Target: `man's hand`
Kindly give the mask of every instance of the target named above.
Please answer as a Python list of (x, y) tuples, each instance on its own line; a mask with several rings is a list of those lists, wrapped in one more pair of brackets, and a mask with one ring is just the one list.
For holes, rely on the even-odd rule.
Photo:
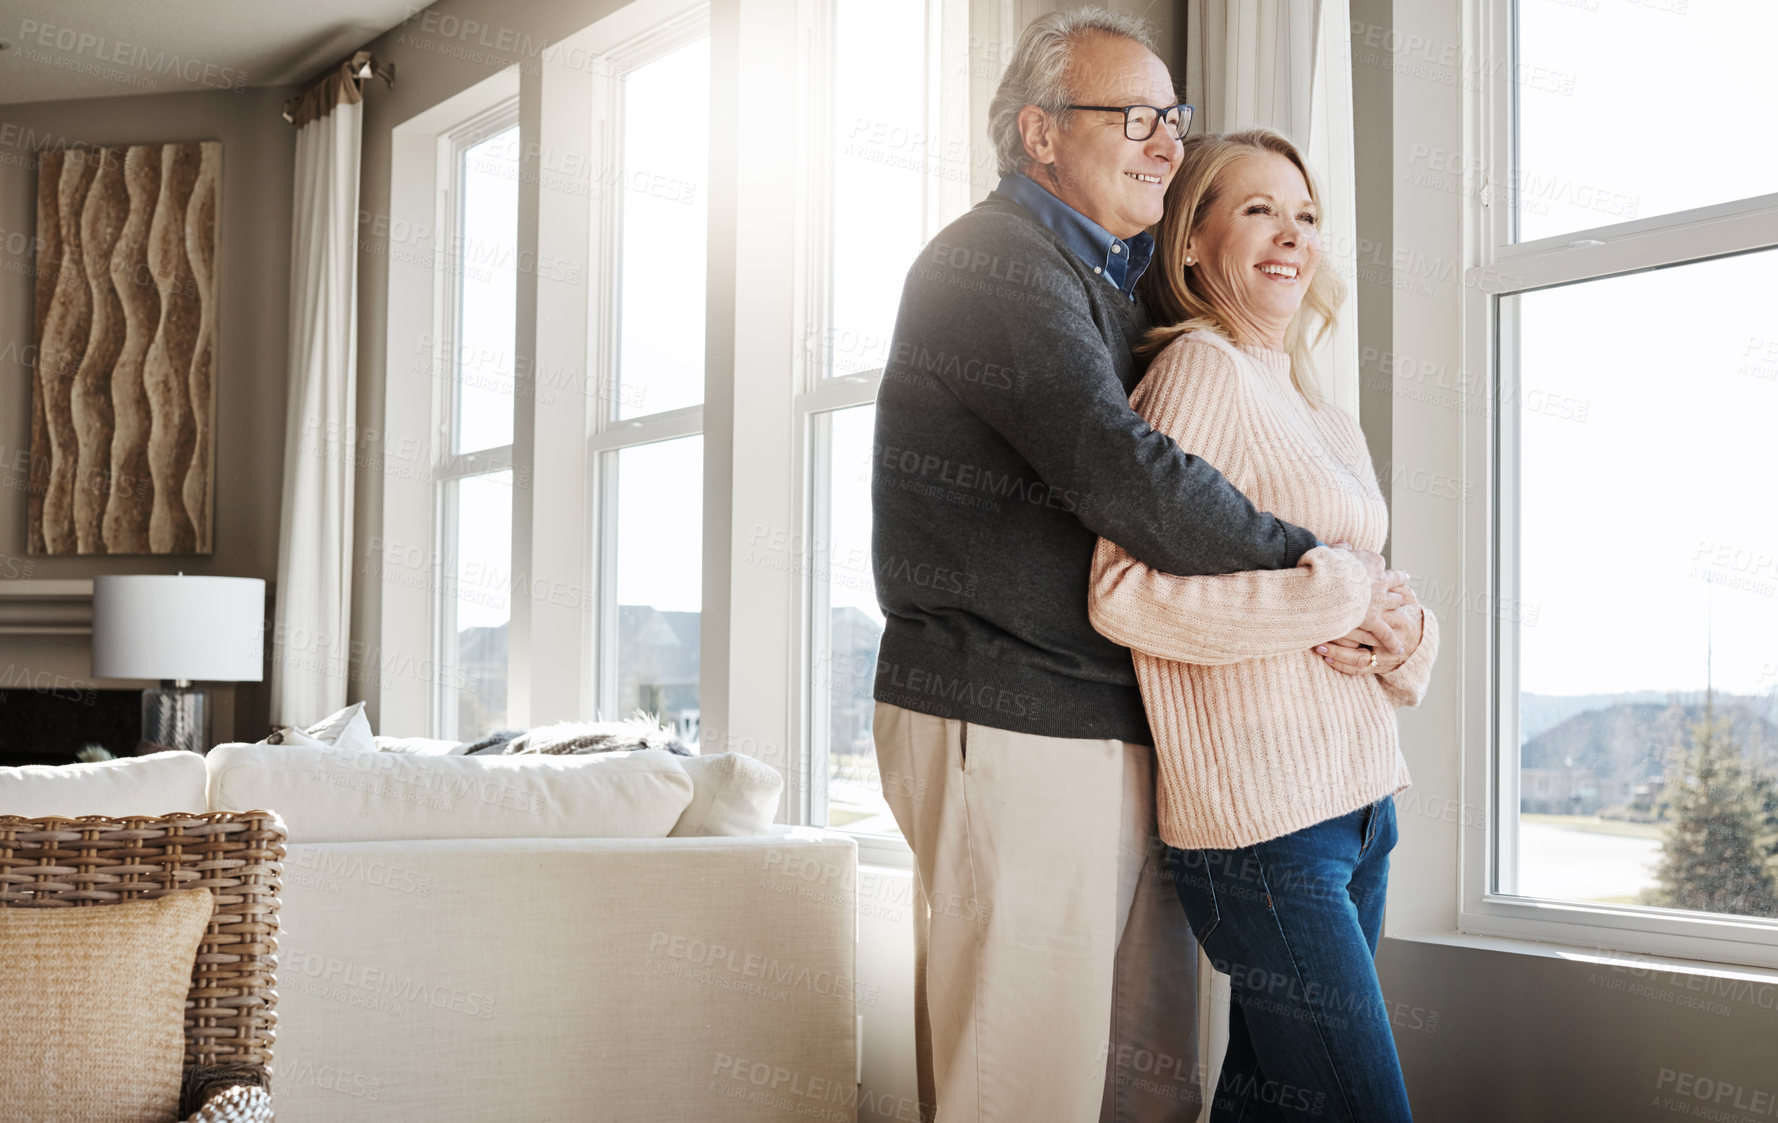
[[(1352, 632), (1333, 643), (1342, 643), (1349, 647), (1365, 646), (1376, 650), (1380, 664), (1385, 657), (1395, 657), (1395, 666), (1404, 660), (1413, 647), (1404, 645), (1400, 622), (1389, 619), (1388, 614), (1410, 603), (1413, 595), (1408, 585), (1409, 577), (1405, 572), (1389, 569), (1381, 555), (1370, 551), (1352, 549), (1350, 543), (1333, 543), (1334, 548), (1347, 549), (1364, 564), (1372, 582), (1372, 598), (1364, 619)], [(1316, 649), (1318, 653), (1326, 655), (1326, 644)], [(1365, 653), (1364, 660), (1368, 668), (1369, 654)], [(1418, 623), (1414, 626), (1417, 643)]]

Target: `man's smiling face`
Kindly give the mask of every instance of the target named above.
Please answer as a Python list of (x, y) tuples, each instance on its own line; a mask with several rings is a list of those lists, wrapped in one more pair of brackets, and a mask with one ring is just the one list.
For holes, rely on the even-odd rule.
[[(1050, 123), (1027, 174), (1059, 198), (1118, 238), (1129, 238), (1161, 220), (1166, 187), (1177, 168), (1181, 147), (1163, 124), (1144, 142), (1127, 139), (1122, 114), (1090, 110), (1075, 110), (1065, 130)], [(1091, 33), (1078, 43), (1066, 77), (1073, 103), (1112, 106), (1144, 104), (1165, 108), (1178, 102), (1168, 70), (1158, 57), (1136, 41), (1102, 33)]]

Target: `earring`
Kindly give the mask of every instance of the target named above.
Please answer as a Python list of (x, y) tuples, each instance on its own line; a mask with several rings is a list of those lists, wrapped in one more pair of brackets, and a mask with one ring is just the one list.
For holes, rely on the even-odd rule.
[(1185, 260), (1184, 264), (1188, 267), (1194, 265), (1194, 259), (1188, 256)]

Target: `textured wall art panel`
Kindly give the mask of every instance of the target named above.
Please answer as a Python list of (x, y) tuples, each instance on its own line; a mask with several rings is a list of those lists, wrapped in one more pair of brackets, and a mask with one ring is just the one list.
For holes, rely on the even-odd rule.
[(33, 392), (28, 547), (31, 554), (197, 554), (212, 552), (216, 275), (221, 157), (220, 141), (43, 152), (39, 157), (35, 321), (38, 350)]

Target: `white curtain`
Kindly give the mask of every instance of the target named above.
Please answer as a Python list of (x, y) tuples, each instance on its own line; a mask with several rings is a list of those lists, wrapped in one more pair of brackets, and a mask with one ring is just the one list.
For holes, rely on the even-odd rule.
[[(1349, 0), (1189, 0), (1188, 95), (1206, 132), (1225, 132), (1265, 126), (1285, 134), (1301, 149), (1317, 182), (1325, 214), (1323, 268), (1332, 268), (1348, 283), (1348, 296), (1337, 328), (1316, 356), (1318, 382), (1336, 405), (1357, 416), (1359, 398), (1356, 292), (1357, 244)], [(1214, 972), (1201, 951), (1199, 1013), (1201, 1060), (1206, 1102), (1199, 1120), (1208, 1121), (1212, 1094), (1226, 1048), (1229, 999), (1228, 977)]]
[(1337, 330), (1317, 356), (1319, 382), (1337, 405), (1357, 415), (1359, 378), (1355, 293), (1357, 261), (1349, 0), (1191, 0), (1189, 14), (1191, 95), (1207, 132), (1225, 132), (1252, 127), (1270, 127), (1286, 135), (1302, 150), (1317, 181), (1327, 215), (1323, 268), (1331, 268), (1347, 281), (1349, 293)]
[(294, 192), (287, 409), (278, 581), (275, 596), (271, 714), (274, 723), (307, 725), (346, 705), (352, 572), (353, 454), (355, 447), (356, 231), (361, 155), (362, 104), (346, 101), (297, 131)]

